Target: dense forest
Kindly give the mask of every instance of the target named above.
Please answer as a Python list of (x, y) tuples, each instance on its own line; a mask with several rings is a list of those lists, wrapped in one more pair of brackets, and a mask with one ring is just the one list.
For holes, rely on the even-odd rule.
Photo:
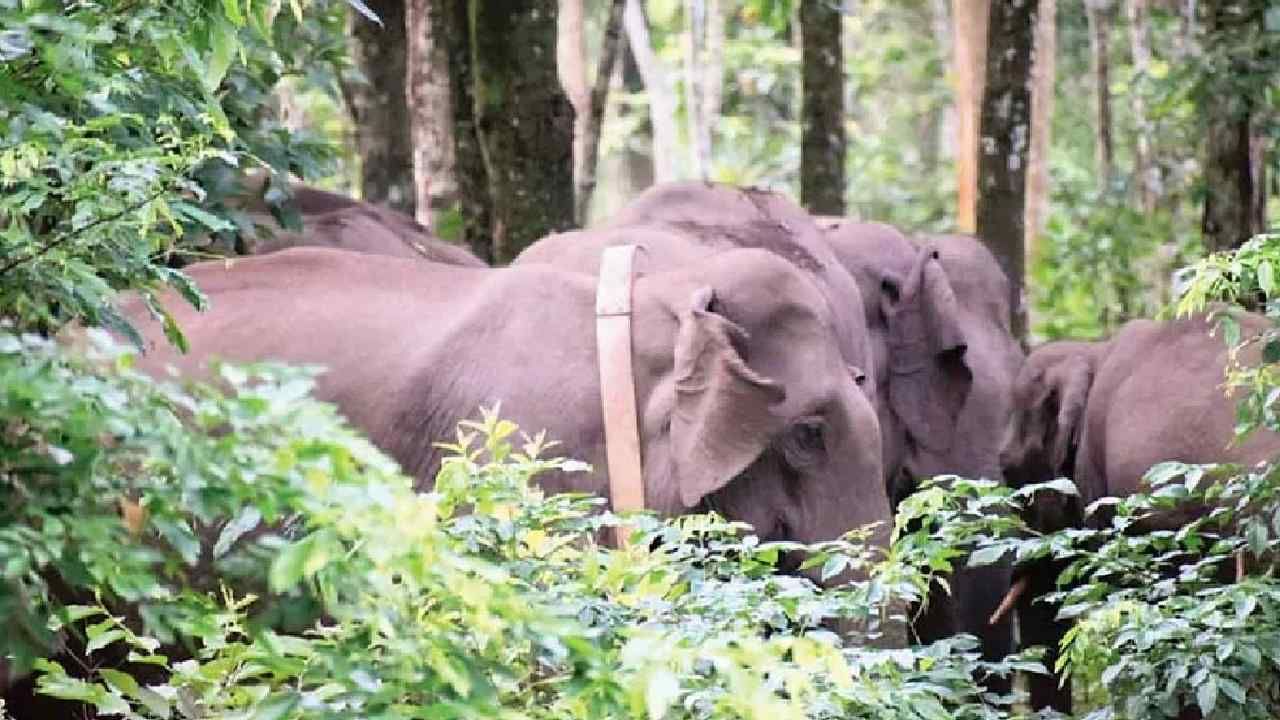
[(1275, 0), (96, 0), (0, 0), (0, 718), (761, 718), (1262, 718), (1280, 714), (1280, 279), (1280, 3)]

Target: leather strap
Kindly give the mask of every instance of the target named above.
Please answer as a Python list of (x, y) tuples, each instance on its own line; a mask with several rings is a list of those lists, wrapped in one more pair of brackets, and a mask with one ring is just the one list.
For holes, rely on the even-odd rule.
[[(632, 286), (635, 245), (607, 247), (602, 254), (596, 303), (596, 331), (602, 405), (611, 505), (614, 512), (641, 510), (645, 505), (641, 452), (632, 357)], [(615, 544), (625, 548), (627, 528), (619, 526), (614, 529)]]

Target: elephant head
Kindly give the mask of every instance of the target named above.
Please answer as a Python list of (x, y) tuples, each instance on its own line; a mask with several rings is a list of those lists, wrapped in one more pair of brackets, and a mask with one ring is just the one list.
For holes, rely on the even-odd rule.
[(845, 364), (827, 306), (811, 279), (782, 259), (765, 251), (732, 249), (697, 263), (709, 269), (658, 272), (637, 279), (637, 299), (654, 289), (665, 310), (637, 308), (635, 333), (648, 505), (671, 514), (711, 508), (732, 519), (751, 523), (761, 538), (807, 542), (831, 539), (863, 525), (882, 523), (874, 541), (886, 542), (890, 509), (881, 489), (880, 431), (872, 408), (858, 386), (865, 376)]
[[(1074, 477), (1088, 396), (1092, 385), (1097, 355), (1102, 347), (1100, 343), (1061, 341), (1044, 344), (1029, 355), (1014, 384), (1012, 412), (1001, 452), (1000, 462), (1008, 482), (1015, 487), (1048, 481), (1058, 477)], [(1048, 531), (1063, 527), (1074, 519), (1066, 516), (1078, 512), (1073, 501), (1065, 498), (1048, 499), (1038, 496), (1029, 520), (1036, 528)]]
[(975, 473), (988, 471), (988, 467), (961, 467), (949, 460), (949, 452), (957, 446), (958, 420), (973, 387), (974, 372), (969, 363), (971, 336), (988, 328), (966, 326), (964, 313), (942, 262), (939, 244), (931, 240), (918, 246), (896, 229), (882, 224), (827, 221), (825, 237), (842, 264), (853, 274), (861, 292), (877, 370), (877, 392), (884, 441), (888, 491), (897, 500), (914, 485), (914, 478), (935, 472)]

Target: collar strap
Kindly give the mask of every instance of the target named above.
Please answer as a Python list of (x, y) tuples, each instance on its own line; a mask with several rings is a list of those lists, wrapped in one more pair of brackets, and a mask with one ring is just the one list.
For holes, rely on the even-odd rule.
[[(645, 505), (645, 500), (632, 354), (632, 286), (635, 245), (607, 247), (602, 254), (596, 300), (596, 334), (607, 465), (611, 505), (614, 512), (642, 510)], [(615, 545), (624, 548), (627, 528), (621, 525), (614, 528)]]

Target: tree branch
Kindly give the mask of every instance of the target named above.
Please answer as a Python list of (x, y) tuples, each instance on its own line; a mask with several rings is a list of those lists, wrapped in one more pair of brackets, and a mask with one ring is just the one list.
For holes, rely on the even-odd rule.
[(122, 217), (138, 210), (154, 201), (167, 192), (169, 188), (163, 188), (146, 198), (111, 215), (100, 218), (86, 225), (71, 231), (54, 240), (35, 251), (12, 259), (0, 267), (0, 277), (20, 266), (39, 258), (89, 230), (97, 226), (117, 220)]

